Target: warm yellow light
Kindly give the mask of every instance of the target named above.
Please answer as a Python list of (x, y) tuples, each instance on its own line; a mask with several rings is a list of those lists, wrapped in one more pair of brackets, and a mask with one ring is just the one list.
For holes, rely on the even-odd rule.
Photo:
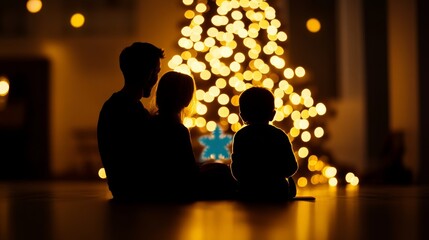
[(238, 105), (239, 107), (239, 95), (234, 95), (231, 99), (231, 103), (232, 105), (237, 107)]
[(195, 12), (191, 10), (187, 10), (184, 15), (186, 19), (193, 19), (195, 16)]
[(195, 124), (197, 127), (201, 127), (200, 128), (205, 126), (206, 125), (206, 121), (203, 117), (199, 117), (195, 120)]
[(305, 75), (305, 69), (302, 67), (297, 67), (295, 70), (295, 74), (296, 76), (301, 78), (302, 77)]
[(321, 171), (325, 165), (324, 162), (319, 160), (319, 162), (318, 160), (315, 166), (315, 170), (317, 171)]
[(300, 131), (300, 130), (294, 127), (293, 126), (290, 130), (290, 135), (293, 137), (297, 137), (299, 135)]
[(304, 106), (308, 107), (309, 108), (313, 106), (314, 102), (313, 98), (309, 97), (306, 97), (304, 100)]
[(192, 33), (192, 29), (188, 26), (186, 26), (181, 29), (181, 34), (184, 36), (189, 37)]
[(180, 65), (181, 63), (182, 65), (183, 60), (181, 56), (177, 55), (176, 55), (172, 57), (168, 63), (169, 68), (174, 69)]
[(296, 105), (300, 104), (301, 100), (301, 97), (296, 93), (291, 93), (289, 96), (290, 101), (295, 105)]
[(316, 174), (312, 176), (311, 178), (311, 182), (314, 186), (315, 185), (320, 183), (320, 177), (322, 177), (318, 174)]
[(306, 119), (300, 119), (299, 124), (299, 128), (302, 129), (307, 129), (309, 126), (310, 122)]
[(228, 104), (229, 102), (229, 96), (227, 94), (223, 93), (219, 95), (217, 99), (219, 103), (219, 104), (224, 105)]
[(303, 177), (300, 177), (297, 182), (298, 187), (306, 187), (308, 183), (308, 182), (307, 178)]
[(291, 105), (285, 105), (283, 108), (283, 113), (287, 116), (289, 116), (293, 111), (293, 109)]
[(279, 122), (283, 121), (285, 117), (284, 113), (280, 111), (276, 111), (275, 114), (273, 121), (277, 121)]
[(284, 54), (284, 50), (283, 47), (279, 46), (278, 45), (275, 51), (275, 54), (279, 56), (282, 56)]
[(40, 11), (42, 7), (42, 5), (43, 5), (41, 0), (28, 0), (26, 4), (26, 6), (27, 10), (31, 13), (36, 13)]
[(209, 121), (206, 125), (206, 129), (211, 132), (213, 132), (217, 126), (217, 123), (213, 121)]
[(307, 20), (306, 25), (306, 26), (309, 31), (314, 33), (320, 31), (321, 27), (321, 25), (318, 19), (314, 18), (311, 18)]
[(268, 19), (274, 19), (276, 16), (276, 12), (274, 8), (270, 6), (269, 6), (265, 8), (265, 17)]
[(264, 79), (262, 84), (263, 86), (264, 87), (268, 89), (272, 89), (274, 87), (274, 83), (272, 79), (271, 78), (267, 78), (265, 79)]
[(197, 12), (202, 13), (204, 13), (207, 9), (207, 5), (203, 3), (198, 3), (200, 4), (197, 4), (195, 8)]
[(220, 107), (218, 110), (218, 114), (219, 116), (224, 118), (228, 116), (230, 112), (228, 108), (224, 106)]
[(194, 48), (195, 50), (200, 52), (204, 51), (205, 47), (204, 43), (199, 41), (200, 42), (197, 42), (194, 44)]
[(216, 81), (215, 85), (220, 89), (222, 89), (226, 87), (227, 83), (225, 79), (223, 78), (218, 78)]
[(289, 68), (286, 68), (283, 73), (285, 77), (285, 78), (290, 79), (292, 79), (294, 77), (294, 73), (293, 69)]
[(314, 117), (317, 116), (317, 112), (316, 107), (312, 106), (314, 107), (310, 107), (309, 109), (309, 113), (310, 117)]
[(345, 177), (346, 182), (350, 183), (353, 179), (355, 177), (354, 173), (350, 172), (348, 172)]
[(324, 135), (324, 129), (321, 127), (317, 127), (314, 131), (314, 133), (315, 137), (320, 138)]
[(276, 68), (281, 69), (285, 66), (285, 60), (277, 56), (272, 56), (270, 59), (270, 63), (276, 67)]
[(323, 169), (323, 173), (325, 177), (330, 178), (335, 177), (337, 173), (337, 169), (334, 167), (328, 166)]
[(311, 140), (311, 136), (310, 132), (306, 131), (305, 131), (301, 134), (301, 138), (303, 142), (309, 142)]
[(183, 125), (184, 123), (185, 127), (190, 128), (194, 127), (195, 123), (193, 119), (194, 118), (186, 117), (185, 117), (183, 121)]
[(207, 31), (207, 35), (210, 37), (215, 38), (217, 36), (218, 32), (219, 32), (217, 28), (213, 27), (210, 27)]
[(188, 60), (192, 57), (192, 53), (188, 51), (183, 51), (185, 52), (182, 52), (181, 56), (183, 60)]
[(194, 0), (183, 0), (183, 2), (182, 0), (183, 4), (188, 6), (192, 4)]
[(329, 186), (335, 187), (336, 185), (337, 187), (338, 181), (334, 176), (334, 178), (330, 178), (328, 182), (329, 184)]
[(325, 105), (322, 103), (318, 103), (316, 106), (316, 110), (319, 115), (323, 115), (325, 114), (327, 110)]
[(351, 185), (356, 186), (359, 184), (359, 178), (355, 176), (356, 177), (353, 177), (350, 183)]
[[(294, 121), (296, 121), (300, 120), (301, 116), (301, 113), (299, 111), (295, 110), (296, 111), (293, 111), (291, 115), (291, 119)], [(299, 123), (297, 128), (299, 129)]]
[(262, 13), (260, 12), (255, 12), (253, 15), (253, 19), (258, 22), (259, 20), (259, 26), (263, 29), (267, 29), (269, 26), (269, 22), (267, 20), (263, 19), (264, 17)]
[(241, 20), (243, 18), (243, 14), (239, 11), (236, 10), (231, 13), (231, 17), (235, 20)]
[(301, 147), (298, 151), (298, 155), (300, 158), (304, 158), (308, 156), (309, 152), (308, 148), (304, 147)]
[(240, 119), (238, 114), (234, 113), (231, 113), (228, 117), (228, 123), (230, 124), (234, 124), (238, 122), (239, 122)]
[(197, 104), (196, 110), (197, 114), (202, 115), (206, 114), (208, 110), (207, 106), (199, 102)]
[[(283, 99), (280, 97), (275, 97), (275, 108), (279, 108), (283, 106)], [(274, 92), (274, 96), (276, 95)]]
[(288, 38), (286, 33), (282, 31), (279, 31), (277, 35), (277, 39), (282, 42), (285, 42), (287, 39)]
[(230, 66), (231, 71), (236, 72), (240, 71), (241, 67), (240, 63), (234, 61), (234, 62), (231, 63)]
[(245, 60), (246, 59), (244, 54), (240, 52), (239, 52), (234, 55), (234, 59), (236, 62), (243, 63)]
[(70, 19), (70, 23), (73, 27), (78, 28), (82, 27), (83, 26), (85, 22), (85, 18), (83, 14), (79, 13), (75, 13), (75, 15), (74, 13)]
[(3, 96), (1, 97), (8, 95), (10, 87), (10, 85), (8, 79), (5, 77), (0, 77), (0, 96)]
[(193, 43), (190, 39), (182, 37), (183, 38), (180, 38), (178, 42), (179, 46), (185, 49), (191, 49), (193, 47)]
[(107, 177), (106, 173), (104, 168), (100, 168), (98, 172), (98, 176), (102, 179), (106, 179)]
[(253, 80), (258, 81), (260, 81), (262, 79), (263, 75), (260, 71), (257, 71), (253, 72)]

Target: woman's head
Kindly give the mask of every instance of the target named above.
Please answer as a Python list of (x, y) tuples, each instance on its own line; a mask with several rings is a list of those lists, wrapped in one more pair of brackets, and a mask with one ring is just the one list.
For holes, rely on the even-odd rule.
[(195, 97), (195, 83), (193, 78), (189, 75), (173, 71), (171, 71), (164, 74), (159, 80), (156, 92), (156, 104), (159, 113), (163, 113), (178, 114), (188, 106)]

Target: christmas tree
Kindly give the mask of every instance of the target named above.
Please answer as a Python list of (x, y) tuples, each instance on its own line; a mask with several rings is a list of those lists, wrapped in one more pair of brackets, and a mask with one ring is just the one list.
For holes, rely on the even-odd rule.
[[(241, 92), (252, 86), (262, 86), (271, 90), (275, 97), (276, 115), (272, 123), (285, 131), (291, 140), (300, 169), (294, 177), (299, 187), (328, 183), (335, 186), (338, 182), (337, 169), (329, 163), (329, 155), (321, 146), (325, 134), (323, 117), (327, 111), (326, 105), (315, 100), (309, 87), (298, 80), (306, 76), (305, 69), (300, 66), (288, 66), (286, 52), (287, 34), (283, 29), (281, 21), (276, 18), (276, 11), (266, 0), (182, 0), (186, 10), (184, 14), (186, 22), (180, 31), (181, 35), (178, 41), (181, 53), (172, 57), (167, 65), (172, 69), (192, 75), (196, 81), (198, 102), (196, 115), (185, 120), (184, 124), (189, 128), (195, 139), (196, 152), (201, 152), (201, 159), (221, 160), (228, 163), (229, 154), (219, 154), (213, 149), (224, 150), (219, 144), (230, 147), (230, 141), (226, 141), (220, 134), (237, 132), (243, 126), (238, 113), (238, 98)], [(352, 173), (348, 173), (346, 182), (356, 185), (359, 179)], [(219, 138), (222, 142), (212, 141)], [(208, 148), (211, 154), (206, 155)]]

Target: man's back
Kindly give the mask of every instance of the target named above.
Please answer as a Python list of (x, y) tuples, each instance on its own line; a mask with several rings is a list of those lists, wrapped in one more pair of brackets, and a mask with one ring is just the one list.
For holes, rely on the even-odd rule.
[(145, 176), (142, 166), (145, 164), (144, 154), (145, 142), (145, 125), (149, 118), (149, 114), (140, 101), (136, 101), (119, 92), (113, 94), (105, 103), (100, 112), (97, 129), (97, 133), (99, 150), (102, 162), (107, 174), (109, 188), (114, 196), (121, 194), (130, 194), (136, 191), (143, 176)]

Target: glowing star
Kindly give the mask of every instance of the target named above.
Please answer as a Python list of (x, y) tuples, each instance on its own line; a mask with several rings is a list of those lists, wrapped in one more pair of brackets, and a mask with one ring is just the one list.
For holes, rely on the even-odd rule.
[(232, 135), (228, 134), (224, 134), (222, 130), (219, 125), (213, 131), (211, 136), (203, 136), (199, 138), (199, 142), (205, 147), (201, 155), (201, 160), (207, 160), (212, 159), (217, 160), (222, 159), (226, 159), (230, 158), (230, 152), (228, 146), (232, 141)]

